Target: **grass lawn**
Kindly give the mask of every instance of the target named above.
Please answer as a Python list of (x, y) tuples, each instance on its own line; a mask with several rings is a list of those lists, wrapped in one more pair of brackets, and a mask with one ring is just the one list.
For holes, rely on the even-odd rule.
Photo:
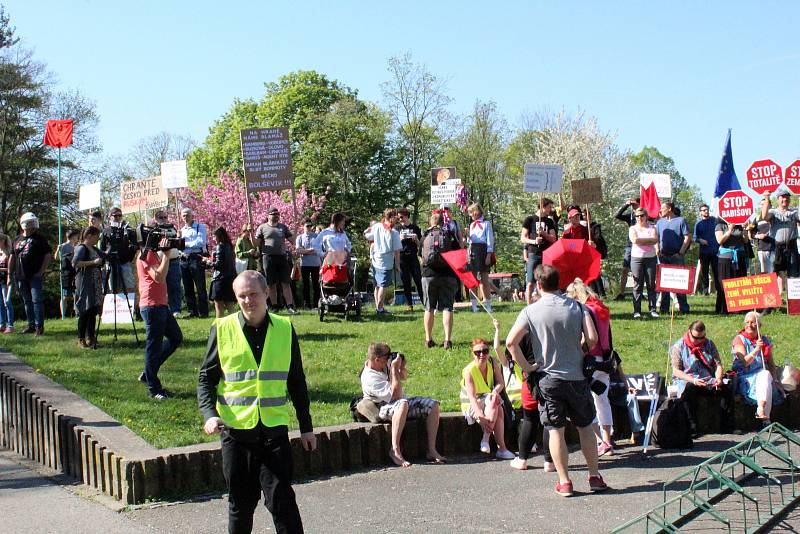
[[(143, 367), (143, 345), (137, 348), (129, 325), (121, 329), (119, 340), (113, 345), (109, 326), (103, 325), (99, 337), (101, 348), (95, 351), (77, 348), (76, 319), (48, 320), (45, 335), (41, 340), (28, 335), (15, 334), (2, 336), (0, 343), (37, 370), (92, 402), (155, 446), (161, 448), (191, 444), (210, 440), (201, 431), (202, 423), (196, 401), (196, 384), (199, 367), (203, 359), (211, 319), (179, 320), (184, 335), (184, 344), (165, 364), (159, 375), (164, 385), (176, 395), (175, 399), (160, 403), (149, 399), (145, 387), (136, 380)], [(470, 339), (480, 336), (491, 339), (492, 325), (486, 313), (473, 314), (469, 310), (457, 311), (454, 322), (454, 349), (449, 351), (440, 348), (428, 349), (423, 347), (422, 312), (404, 313), (397, 308), (393, 317), (379, 318), (366, 310), (362, 322), (346, 322), (336, 317), (329, 317), (321, 324), (316, 314), (306, 312), (291, 318), (299, 335), (312, 404), (311, 409), (315, 427), (350, 421), (349, 401), (361, 391), (357, 374), (363, 364), (368, 344), (375, 340), (387, 341), (392, 348), (405, 353), (409, 361), (410, 377), (404, 388), (408, 395), (428, 395), (441, 400), (443, 411), (458, 411), (459, 373), (470, 358)], [(615, 347), (621, 355), (626, 372), (666, 371), (670, 318), (631, 320), (631, 301), (625, 302), (611, 302)], [(713, 297), (692, 297), (690, 303), (693, 310), (689, 317), (677, 316), (672, 339), (680, 337), (690, 321), (698, 318), (706, 321), (709, 337), (716, 342), (726, 364), (730, 365), (729, 344), (742, 323), (742, 314), (723, 317), (713, 315)], [(783, 311), (766, 316), (763, 331), (775, 340), (777, 364), (796, 350), (798, 320)], [(505, 336), (521, 308), (521, 304), (499, 304), (494, 307)], [(441, 322), (438, 315), (433, 338), (441, 342)], [(137, 323), (139, 338), (143, 341), (143, 323)], [(18, 321), (19, 330), (24, 327), (24, 321)]]

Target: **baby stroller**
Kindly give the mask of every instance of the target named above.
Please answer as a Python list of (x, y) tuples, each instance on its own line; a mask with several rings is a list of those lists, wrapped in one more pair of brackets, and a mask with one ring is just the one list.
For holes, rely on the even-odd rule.
[(321, 296), (318, 305), (320, 322), (323, 322), (326, 314), (334, 313), (343, 315), (346, 321), (354, 316), (358, 320), (361, 316), (361, 310), (362, 304), (360, 296), (355, 292), (355, 270), (358, 258), (352, 257), (345, 251), (328, 252), (320, 269), (320, 292)]

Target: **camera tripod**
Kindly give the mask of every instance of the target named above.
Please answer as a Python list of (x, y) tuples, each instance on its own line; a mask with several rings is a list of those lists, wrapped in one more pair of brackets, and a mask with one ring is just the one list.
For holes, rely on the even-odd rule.
[[(122, 289), (130, 316), (137, 347), (139, 346), (139, 340), (134, 317), (132, 305), (128, 296), (129, 292), (124, 279), (121, 274), (121, 268), (119, 259), (109, 255), (109, 267), (105, 274), (105, 279), (103, 285), (104, 288), (108, 287), (114, 297), (112, 302), (114, 313), (114, 333), (113, 342), (118, 340), (116, 295), (118, 289)], [(98, 318), (98, 324), (96, 330), (99, 333), (102, 320), (102, 312)]]

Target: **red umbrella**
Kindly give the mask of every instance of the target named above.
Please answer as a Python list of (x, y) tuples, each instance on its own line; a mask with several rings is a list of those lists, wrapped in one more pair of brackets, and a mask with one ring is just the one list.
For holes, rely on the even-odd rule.
[(601, 257), (598, 251), (585, 240), (581, 239), (559, 239), (543, 252), (543, 263), (554, 267), (558, 270), (560, 277), (560, 289), (564, 289), (578, 277), (587, 283), (599, 278), (601, 269)]

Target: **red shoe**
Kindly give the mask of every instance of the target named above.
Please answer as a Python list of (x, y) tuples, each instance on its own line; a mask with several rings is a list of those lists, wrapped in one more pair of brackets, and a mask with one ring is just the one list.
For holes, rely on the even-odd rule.
[(589, 480), (589, 484), (591, 492), (601, 492), (609, 489), (608, 485), (604, 481), (601, 475), (597, 475), (595, 476), (590, 476), (588, 480)]
[(559, 495), (565, 497), (570, 497), (574, 495), (573, 489), (573, 485), (571, 481), (567, 481), (566, 483), (557, 483), (555, 487), (555, 492)]

